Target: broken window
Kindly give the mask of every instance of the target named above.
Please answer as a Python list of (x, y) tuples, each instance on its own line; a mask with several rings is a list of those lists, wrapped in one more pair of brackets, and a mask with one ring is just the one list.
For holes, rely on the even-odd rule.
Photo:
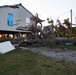
[(9, 26), (13, 26), (14, 25), (13, 22), (13, 14), (9, 13), (8, 14), (8, 24)]

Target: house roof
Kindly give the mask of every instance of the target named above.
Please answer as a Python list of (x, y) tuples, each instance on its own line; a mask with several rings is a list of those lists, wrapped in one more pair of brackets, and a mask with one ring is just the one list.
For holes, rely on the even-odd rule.
[(19, 8), (20, 5), (22, 7), (27, 11), (33, 16), (34, 16), (31, 12), (24, 7), (21, 3), (18, 4), (10, 5), (6, 5), (0, 6), (0, 8), (8, 7), (12, 8), (16, 9), (14, 8)]

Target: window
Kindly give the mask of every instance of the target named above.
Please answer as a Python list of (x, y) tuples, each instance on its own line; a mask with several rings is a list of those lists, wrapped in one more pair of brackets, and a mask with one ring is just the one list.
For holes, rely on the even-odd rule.
[(9, 13), (8, 14), (8, 24), (9, 26), (13, 26), (14, 25), (13, 22), (13, 14)]
[(27, 16), (26, 21), (27, 26), (29, 23), (30, 25), (30, 20)]

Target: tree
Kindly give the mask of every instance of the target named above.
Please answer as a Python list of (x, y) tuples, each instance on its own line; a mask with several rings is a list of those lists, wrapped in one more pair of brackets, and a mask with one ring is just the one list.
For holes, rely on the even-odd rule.
[(53, 30), (54, 26), (53, 24), (54, 22), (51, 18), (51, 21), (48, 17), (47, 19), (48, 23), (52, 25), (52, 32), (54, 29)]
[(53, 26), (53, 20), (50, 20), (48, 17), (47, 20), (49, 24), (50, 22)]
[(66, 28), (70, 28), (71, 22), (70, 24), (69, 19), (64, 19), (64, 23), (62, 24), (64, 24), (68, 27)]
[(56, 32), (62, 36), (66, 35), (65, 34), (65, 29), (66, 29), (60, 21), (61, 20), (57, 19), (57, 25), (59, 26), (55, 26)]
[(66, 29), (67, 33), (66, 31), (67, 36), (69, 36), (70, 38), (71, 32), (71, 22), (70, 24), (69, 19), (64, 19), (64, 21), (63, 25), (64, 23), (67, 28)]

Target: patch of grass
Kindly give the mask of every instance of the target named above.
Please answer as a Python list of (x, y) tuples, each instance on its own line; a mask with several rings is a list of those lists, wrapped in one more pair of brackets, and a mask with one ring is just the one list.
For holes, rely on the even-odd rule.
[(61, 48), (65, 49), (63, 48), (74, 50), (76, 50), (76, 46), (72, 45), (60, 45), (57, 47)]
[(3, 55), (1, 53), (0, 56), (0, 75), (76, 75), (76, 64), (66, 62), (62, 60), (52, 59), (54, 58), (49, 58), (45, 56), (39, 55), (35, 53), (33, 53), (29, 50), (25, 50), (18, 49), (14, 50), (8, 53)]

